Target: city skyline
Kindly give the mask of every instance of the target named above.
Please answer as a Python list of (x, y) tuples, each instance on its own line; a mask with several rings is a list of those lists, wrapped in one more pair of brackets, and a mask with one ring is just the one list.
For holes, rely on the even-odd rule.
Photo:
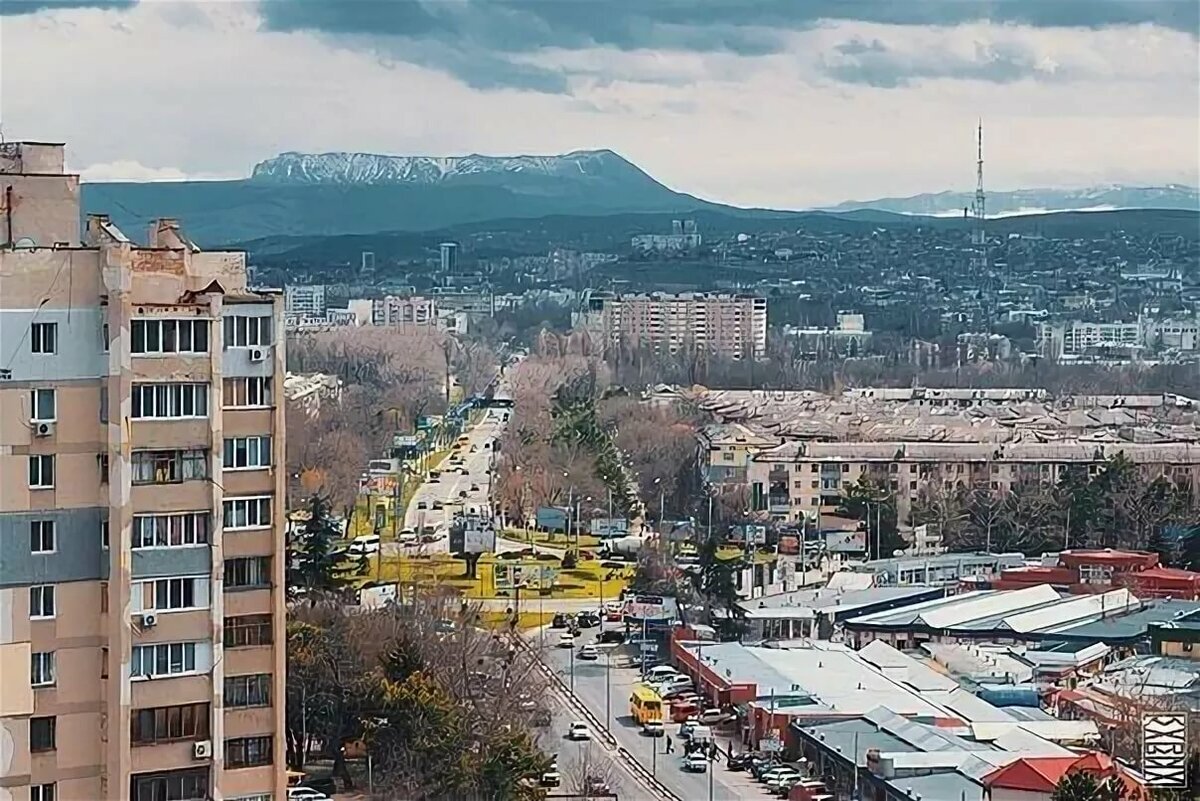
[(347, 150), (403, 155), (552, 154), (587, 148), (612, 148), (673, 188), (727, 203), (788, 208), (973, 187), (975, 121), (985, 118), (989, 190), (1101, 184), (1200, 183), (1200, 88), (1194, 3), (923, 3), (900, 13), (883, 4), (790, 3), (608, 4), (603, 15), (583, 13), (575, 3), (175, 3), (7, 2), (0, 4), (4, 61), (24, 67), (5, 70), (4, 136), (70, 141), (70, 166), (92, 181), (244, 177), (256, 162), (282, 152)]

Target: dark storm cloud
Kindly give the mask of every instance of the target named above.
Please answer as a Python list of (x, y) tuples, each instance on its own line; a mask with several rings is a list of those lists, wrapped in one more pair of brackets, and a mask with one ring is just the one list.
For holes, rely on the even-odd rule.
[(121, 9), (129, 8), (136, 4), (136, 0), (0, 0), (0, 15), (12, 15), (31, 14), (41, 11), (80, 8)]
[(976, 80), (997, 83), (1010, 83), (1027, 78), (1052, 79), (1066, 77), (1060, 72), (1043, 66), (1035, 53), (1015, 45), (975, 43), (973, 52), (969, 54), (937, 49), (925, 49), (918, 52), (901, 52), (890, 49), (877, 39), (870, 42), (854, 39), (834, 47), (834, 53), (822, 59), (822, 69), (828, 76), (847, 83), (858, 83), (883, 88), (894, 88), (925, 79), (945, 79)]

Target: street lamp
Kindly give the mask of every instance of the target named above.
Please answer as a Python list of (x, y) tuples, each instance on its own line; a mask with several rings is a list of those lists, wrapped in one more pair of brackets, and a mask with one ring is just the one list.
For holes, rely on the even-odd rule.
[(660, 477), (654, 479), (653, 484), (659, 487), (660, 491), (660, 511), (659, 522), (660, 526), (664, 522), (665, 516), (665, 487), (662, 486), (662, 479)]

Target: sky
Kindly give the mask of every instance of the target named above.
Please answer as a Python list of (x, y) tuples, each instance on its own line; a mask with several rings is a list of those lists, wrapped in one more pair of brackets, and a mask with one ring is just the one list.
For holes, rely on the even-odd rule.
[(614, 149), (672, 188), (739, 205), (791, 208), (975, 186), (975, 125), (983, 120), (987, 186), (992, 189), (1109, 184), (1200, 183), (1200, 3), (1195, 0), (447, 0), (102, 0), (0, 0), (0, 121), (5, 138), (68, 142), (68, 165), (90, 181), (245, 177), (256, 162), (284, 151), (357, 151), (405, 155), (550, 154), (592, 148)]

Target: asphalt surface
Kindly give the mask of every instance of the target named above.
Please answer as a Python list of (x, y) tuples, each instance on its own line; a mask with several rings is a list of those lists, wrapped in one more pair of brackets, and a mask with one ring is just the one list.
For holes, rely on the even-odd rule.
[[(577, 659), (578, 647), (598, 637), (598, 628), (582, 631), (574, 649), (556, 648), (559, 631), (551, 630), (534, 632), (528, 641), (540, 649), (544, 661), (554, 669), (569, 687), (573, 685), (574, 694), (603, 722), (607, 722), (619, 744), (631, 752), (638, 761), (679, 797), (688, 801), (740, 801), (772, 798), (748, 773), (727, 771), (721, 758), (703, 774), (682, 771), (682, 749), (684, 742), (678, 735), (679, 724), (666, 723), (666, 731), (674, 745), (674, 753), (664, 753), (666, 738), (644, 737), (629, 715), (628, 700), (632, 686), (640, 679), (637, 668), (606, 666), (606, 657), (612, 646), (598, 645), (602, 658), (594, 663)], [(728, 738), (718, 729), (718, 742), (723, 752), (728, 749)]]

